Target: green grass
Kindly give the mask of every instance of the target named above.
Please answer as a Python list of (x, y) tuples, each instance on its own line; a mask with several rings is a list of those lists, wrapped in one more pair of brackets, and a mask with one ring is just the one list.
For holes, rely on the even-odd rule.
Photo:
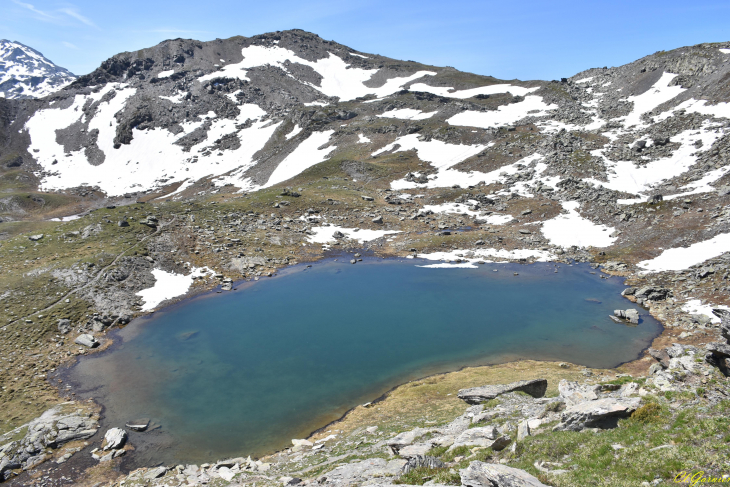
[[(509, 465), (524, 469), (542, 479), (547, 477), (533, 466), (536, 461), (560, 462), (569, 473), (557, 476), (547, 476), (553, 486), (620, 486), (639, 485), (645, 481), (651, 482), (656, 478), (671, 479), (680, 472), (702, 470), (719, 474), (726, 473), (730, 468), (730, 437), (728, 433), (730, 401), (710, 408), (693, 407), (673, 415), (665, 400), (661, 398), (652, 398), (637, 410), (631, 418), (620, 421), (617, 428), (593, 433), (555, 432), (551, 431), (527, 438), (519, 446), (516, 459)], [(619, 444), (625, 448), (614, 450), (613, 444)], [(672, 446), (656, 450), (651, 449), (665, 445)]]
[(441, 485), (461, 485), (460, 476), (455, 470), (448, 468), (435, 468), (419, 467), (404, 474), (393, 482), (395, 484), (422, 485), (429, 480)]

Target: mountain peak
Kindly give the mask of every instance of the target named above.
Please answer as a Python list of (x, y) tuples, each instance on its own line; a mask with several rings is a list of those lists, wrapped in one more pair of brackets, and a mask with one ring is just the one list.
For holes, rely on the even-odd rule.
[(64, 87), (76, 79), (75, 75), (69, 71), (55, 64), (38, 51), (19, 42), (2, 39), (0, 43), (0, 97), (9, 98), (40, 98), (48, 95)]

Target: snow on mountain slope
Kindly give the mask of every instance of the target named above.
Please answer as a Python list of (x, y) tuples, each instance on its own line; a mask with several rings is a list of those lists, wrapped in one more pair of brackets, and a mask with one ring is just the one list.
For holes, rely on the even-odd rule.
[(239, 63), (227, 65), (222, 69), (199, 78), (200, 81), (213, 80), (220, 77), (235, 78), (248, 81), (247, 70), (251, 68), (270, 65), (278, 67), (290, 76), (296, 78), (287, 68), (288, 64), (293, 63), (310, 67), (321, 76), (321, 82), (317, 84), (306, 81), (301, 81), (329, 97), (339, 97), (340, 101), (347, 101), (370, 94), (380, 97), (384, 97), (402, 89), (403, 85), (425, 76), (434, 76), (437, 72), (421, 70), (406, 77), (398, 77), (390, 79), (381, 87), (368, 87), (364, 83), (371, 79), (378, 69), (360, 69), (347, 64), (343, 59), (331, 53), (327, 57), (313, 62), (298, 56), (293, 51), (277, 46), (249, 46), (242, 50), (243, 60)]
[[(107, 194), (116, 195), (164, 184), (170, 181), (196, 180), (208, 176), (221, 174), (250, 165), (252, 157), (268, 140), (279, 124), (260, 120), (266, 113), (254, 104), (241, 105), (239, 116), (231, 120), (216, 117), (214, 113), (208, 114), (211, 136), (217, 138), (234, 130), (236, 125), (249, 123), (248, 127), (236, 133), (240, 143), (239, 148), (212, 155), (205, 163), (199, 164), (175, 142), (205, 123), (202, 119), (183, 123), (181, 132), (176, 135), (167, 130), (159, 128), (139, 131), (130, 143), (114, 149), (114, 139), (118, 123), (114, 116), (137, 91), (122, 84), (109, 84), (97, 95), (76, 95), (73, 103), (66, 108), (50, 108), (39, 111), (25, 126), (31, 135), (31, 148), (37, 160), (48, 174), (42, 183), (42, 189), (49, 190), (80, 186), (97, 186)], [(90, 131), (97, 131), (96, 144), (104, 156), (103, 164), (90, 165), (84, 148), (68, 152), (56, 141), (56, 131), (81, 122), (87, 123)], [(90, 118), (81, 110), (88, 102), (96, 107), (96, 113)], [(107, 94), (115, 93), (114, 97), (107, 101), (100, 100)], [(191, 148), (200, 149), (207, 145), (204, 141)]]
[(76, 76), (67, 70), (56, 65), (37, 51), (20, 43), (2, 39), (0, 43), (0, 97), (9, 98), (41, 98), (62, 88), (75, 80)]
[[(667, 199), (709, 191), (729, 172), (725, 165), (699, 169), (728, 131), (721, 118), (730, 116), (728, 100), (718, 88), (727, 70), (726, 55), (714, 47), (687, 48), (613, 69), (592, 69), (560, 82), (503, 80), (374, 55), (357, 55), (349, 48), (300, 30), (205, 42), (177, 39), (138, 52), (115, 55), (35, 111), (20, 126), (30, 140), (27, 159), (33, 161), (41, 189), (58, 190), (93, 185), (109, 195), (150, 191), (182, 183), (171, 196), (178, 197), (201, 180), (211, 178), (214, 185), (229, 184), (248, 191), (285, 182), (315, 164), (334, 158), (388, 158), (404, 151), (413, 151), (423, 167), (391, 181), (391, 189), (439, 188), (457, 185), (499, 184), (524, 197), (574, 178), (612, 192), (621, 204), (638, 203), (660, 189)], [(494, 146), (519, 126), (522, 134), (508, 147)], [(211, 185), (203, 182), (196, 191), (210, 191)]]

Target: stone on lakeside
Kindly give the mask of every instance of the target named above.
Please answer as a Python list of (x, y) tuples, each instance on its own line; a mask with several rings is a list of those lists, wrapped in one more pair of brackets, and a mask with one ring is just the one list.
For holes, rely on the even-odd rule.
[(165, 475), (167, 471), (167, 467), (161, 466), (149, 470), (145, 473), (143, 477), (148, 480), (156, 479)]
[(502, 385), (489, 385), (459, 390), (458, 395), (459, 398), (470, 404), (478, 404), (493, 399), (502, 394), (518, 391), (526, 393), (536, 398), (544, 396), (547, 388), (547, 379), (533, 379), (531, 380), (524, 380)]
[(110, 428), (105, 434), (104, 439), (105, 445), (102, 450), (112, 450), (120, 448), (125, 443), (127, 436), (126, 431), (120, 428)]
[(99, 343), (93, 335), (87, 334), (81, 334), (73, 341), (77, 344), (91, 348), (98, 347)]
[(638, 324), (639, 320), (639, 314), (637, 310), (633, 309), (628, 309), (626, 310), (614, 310), (614, 316), (620, 318), (625, 319), (633, 324)]
[(627, 417), (639, 407), (640, 402), (640, 398), (624, 398), (620, 399), (610, 398), (603, 398), (601, 399), (584, 401), (569, 407), (561, 414), (561, 423), (554, 427), (554, 431), (579, 431), (585, 428), (606, 428), (615, 427), (619, 418)]
[(536, 478), (524, 471), (504, 465), (498, 464), (490, 464), (477, 461), (473, 461), (466, 469), (459, 470), (462, 486), (475, 487), (547, 487)]

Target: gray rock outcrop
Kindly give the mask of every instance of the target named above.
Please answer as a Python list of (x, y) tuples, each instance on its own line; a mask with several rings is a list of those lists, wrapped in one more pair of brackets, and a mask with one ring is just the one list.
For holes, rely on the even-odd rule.
[(27, 433), (19, 440), (11, 441), (0, 446), (0, 479), (7, 479), (6, 473), (10, 470), (19, 468), (28, 469), (37, 465), (51, 457), (47, 453), (47, 448), (56, 448), (71, 441), (89, 438), (98, 432), (98, 421), (82, 411), (74, 409), (74, 403), (64, 403), (46, 411), (39, 417), (27, 424), (0, 437), (0, 444), (6, 438), (11, 438), (15, 432), (18, 432), (27, 427)]
[(467, 468), (460, 471), (461, 485), (467, 487), (547, 487), (543, 483), (525, 471), (499, 464), (490, 464), (477, 461), (473, 461)]
[(478, 404), (493, 399), (502, 394), (510, 392), (518, 391), (526, 393), (533, 397), (543, 397), (547, 389), (547, 379), (533, 379), (531, 380), (524, 380), (502, 385), (488, 385), (466, 389), (459, 390), (458, 395), (459, 398), (470, 404)]
[(615, 427), (618, 419), (627, 417), (639, 407), (640, 402), (640, 398), (624, 398), (620, 399), (612, 398), (604, 398), (600, 399), (584, 401), (569, 407), (561, 414), (561, 423), (555, 426), (554, 430), (559, 431), (579, 431), (586, 428), (606, 428)]

